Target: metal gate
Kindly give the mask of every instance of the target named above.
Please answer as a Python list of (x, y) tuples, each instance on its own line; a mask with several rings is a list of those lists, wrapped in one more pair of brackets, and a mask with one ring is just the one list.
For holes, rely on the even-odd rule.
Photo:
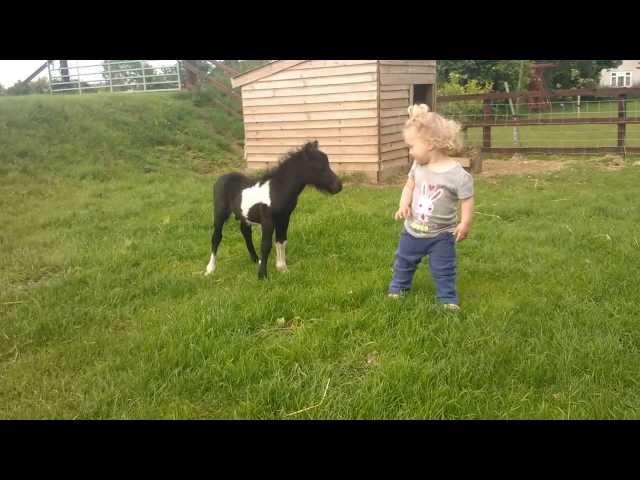
[(109, 92), (143, 92), (177, 90), (181, 89), (180, 61), (176, 60), (114, 60), (92, 61), (79, 61), (59, 60), (49, 62), (48, 67), (50, 93), (76, 93), (104, 91)]

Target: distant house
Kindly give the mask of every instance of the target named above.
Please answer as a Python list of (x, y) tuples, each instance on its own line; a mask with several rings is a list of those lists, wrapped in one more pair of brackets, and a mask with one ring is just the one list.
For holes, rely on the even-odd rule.
[(600, 77), (600, 87), (640, 87), (640, 60), (623, 60), (621, 65), (619, 67), (612, 69), (602, 69)]

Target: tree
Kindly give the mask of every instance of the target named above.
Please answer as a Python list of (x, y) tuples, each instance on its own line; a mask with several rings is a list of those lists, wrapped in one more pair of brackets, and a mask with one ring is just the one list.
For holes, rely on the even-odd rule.
[(508, 82), (510, 89), (516, 90), (522, 69), (522, 83), (521, 88), (525, 87), (529, 75), (531, 64), (531, 60), (441, 60), (437, 64), (438, 83), (445, 83), (451, 81), (451, 74), (458, 74), (457, 81), (463, 86), (473, 80), (485, 85), (489, 84), (493, 91), (504, 91), (504, 81)]
[(443, 60), (438, 62), (438, 83), (449, 82), (452, 73), (460, 74), (460, 81), (463, 86), (472, 79), (483, 83), (490, 82), (494, 91), (503, 91), (505, 80), (509, 83), (510, 89), (515, 90), (517, 88), (521, 64), (523, 68), (521, 89), (527, 89), (529, 82), (531, 67), (533, 63), (555, 63), (559, 67), (549, 70), (545, 76), (546, 87), (553, 89), (580, 88), (594, 88), (598, 86), (601, 69), (614, 68), (621, 64), (622, 60), (498, 60)]
[(49, 88), (49, 80), (45, 77), (41, 77), (36, 80), (30, 82), (32, 93), (42, 94), (43, 93), (49, 93), (50, 89)]
[(553, 63), (558, 65), (558, 67), (550, 70), (545, 77), (546, 87), (553, 89), (584, 88), (595, 88), (598, 86), (602, 69), (615, 68), (621, 64), (622, 60), (536, 60), (535, 63)]
[(12, 96), (27, 95), (31, 93), (30, 85), (25, 84), (21, 81), (17, 81), (15, 84), (8, 88), (6, 94)]
[(49, 91), (49, 83), (47, 78), (42, 77), (38, 79), (29, 83), (25, 83), (21, 81), (18, 81), (12, 86), (7, 89), (5, 94), (13, 96), (48, 93)]
[[(464, 86), (461, 82), (461, 75), (452, 71), (448, 82), (438, 84), (437, 92), (438, 96), (461, 95), (487, 93), (491, 91), (491, 86), (490, 82), (483, 83), (474, 79), (468, 80)], [(478, 116), (482, 116), (482, 101), (466, 101), (462, 102), (453, 102), (445, 103), (438, 107), (438, 112), (446, 116), (455, 117), (464, 121), (465, 117)]]
[(0, 84), (0, 96), (6, 95), (6, 90), (2, 84)]

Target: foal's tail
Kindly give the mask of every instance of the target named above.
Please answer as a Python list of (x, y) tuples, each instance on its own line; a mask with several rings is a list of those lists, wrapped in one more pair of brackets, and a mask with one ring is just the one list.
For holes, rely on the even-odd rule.
[(226, 186), (228, 180), (226, 174), (218, 179), (213, 186), (213, 217), (214, 229), (218, 224), (219, 221), (225, 222), (228, 217), (230, 208), (230, 199), (228, 198)]
[(220, 177), (213, 186), (213, 231), (211, 239), (211, 255), (209, 263), (206, 268), (205, 275), (209, 275), (214, 272), (216, 260), (215, 257), (222, 238), (222, 229), (231, 212), (231, 201), (234, 190), (233, 185), (233, 174), (228, 174)]
[(222, 204), (224, 200), (223, 195), (223, 177), (220, 177), (214, 184), (212, 190), (212, 199), (213, 211), (212, 209), (213, 218), (214, 224), (215, 222), (216, 214), (216, 210), (218, 206)]

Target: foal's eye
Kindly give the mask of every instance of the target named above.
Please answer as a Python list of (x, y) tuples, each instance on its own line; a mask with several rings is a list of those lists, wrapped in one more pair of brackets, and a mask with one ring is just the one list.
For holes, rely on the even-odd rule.
[(313, 167), (316, 169), (321, 170), (325, 168), (327, 163), (321, 160), (317, 161), (312, 162)]

